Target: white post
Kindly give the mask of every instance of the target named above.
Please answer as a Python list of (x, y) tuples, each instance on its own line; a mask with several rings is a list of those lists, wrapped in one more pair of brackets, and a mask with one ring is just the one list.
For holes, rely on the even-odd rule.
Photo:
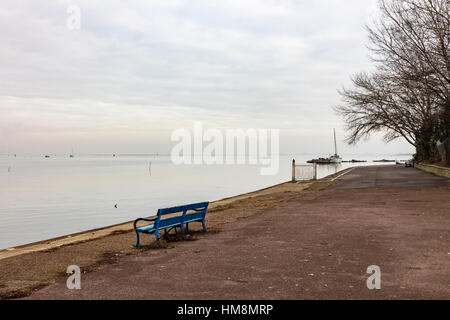
[(314, 180), (317, 180), (317, 163), (314, 163)]
[(295, 158), (292, 163), (292, 181), (294, 184), (296, 180), (295, 171)]

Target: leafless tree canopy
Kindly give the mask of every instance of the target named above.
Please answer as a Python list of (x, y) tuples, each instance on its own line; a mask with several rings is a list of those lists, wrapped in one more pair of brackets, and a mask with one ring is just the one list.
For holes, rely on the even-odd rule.
[(450, 2), (446, 0), (381, 0), (379, 4), (380, 8), (380, 17), (367, 28), (371, 45), (372, 58), (377, 70), (371, 73), (362, 72), (352, 77), (353, 87), (340, 90), (344, 103), (334, 109), (343, 117), (349, 132), (348, 143), (355, 143), (375, 132), (384, 132), (386, 142), (401, 137), (417, 148), (417, 157), (421, 160), (432, 160), (436, 155), (436, 144), (438, 140), (443, 141), (450, 138), (450, 60), (449, 56), (450, 26)]

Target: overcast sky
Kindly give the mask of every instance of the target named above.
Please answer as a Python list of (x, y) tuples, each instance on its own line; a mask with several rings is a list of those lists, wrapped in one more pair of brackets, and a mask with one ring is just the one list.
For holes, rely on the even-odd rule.
[[(203, 121), (206, 128), (272, 128), (281, 130), (281, 153), (307, 152), (328, 153), (333, 151), (332, 131), (335, 126), (341, 141), (345, 135), (343, 123), (330, 108), (341, 101), (336, 89), (349, 84), (349, 77), (356, 72), (370, 69), (364, 25), (376, 11), (376, 0), (257, 0), (215, 1), (211, 0), (73, 1), (33, 1), (2, 0), (0, 10), (0, 153), (66, 153), (73, 147), (77, 153), (168, 153), (174, 144), (170, 140), (171, 132), (179, 127), (192, 128), (192, 121)], [(339, 142), (342, 153), (398, 153), (411, 151), (411, 147), (402, 141), (387, 145), (377, 137), (351, 148)], [(67, 29), (68, 5), (77, 5), (81, 10), (81, 30)]]

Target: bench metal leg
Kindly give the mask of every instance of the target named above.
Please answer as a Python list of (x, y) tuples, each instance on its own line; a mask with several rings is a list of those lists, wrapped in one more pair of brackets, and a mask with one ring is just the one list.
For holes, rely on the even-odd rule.
[(137, 237), (137, 241), (135, 247), (135, 248), (139, 248), (140, 246), (140, 239), (139, 232), (136, 232)]
[[(159, 235), (159, 231), (157, 231), (156, 233), (155, 231), (156, 243), (157, 243), (159, 248), (162, 248), (162, 245), (160, 239), (161, 241), (161, 237)], [(165, 229), (164, 231), (166, 231)]]
[(202, 223), (202, 224), (204, 232), (207, 232), (205, 221), (203, 218)]

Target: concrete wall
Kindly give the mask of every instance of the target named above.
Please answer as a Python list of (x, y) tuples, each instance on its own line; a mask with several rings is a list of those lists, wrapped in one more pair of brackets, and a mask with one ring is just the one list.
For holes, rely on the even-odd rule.
[(417, 168), (424, 171), (440, 176), (445, 177), (450, 179), (450, 168), (433, 165), (423, 164), (417, 164), (416, 162), (415, 167)]

